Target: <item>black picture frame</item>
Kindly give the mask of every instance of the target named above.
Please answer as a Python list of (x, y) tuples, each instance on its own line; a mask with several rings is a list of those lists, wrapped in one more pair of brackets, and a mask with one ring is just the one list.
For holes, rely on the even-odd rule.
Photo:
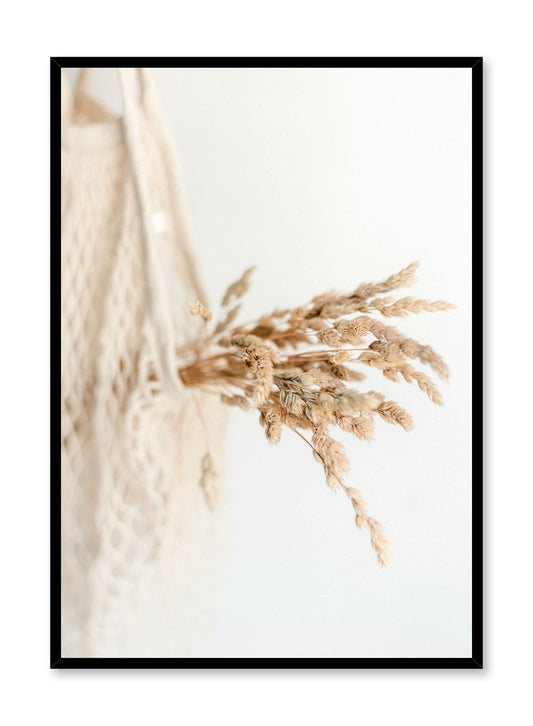
[(50, 62), (51, 102), (50, 109), (51, 149), (51, 403), (51, 504), (50, 527), (51, 573), (50, 608), (50, 668), (55, 669), (97, 669), (101, 668), (140, 669), (411, 669), (483, 669), (483, 447), (482, 443), (483, 377), (482, 373), (483, 325), (479, 317), (472, 333), (472, 355), (476, 374), (472, 381), (472, 404), (476, 414), (473, 430), (472, 528), (472, 656), (468, 658), (164, 658), (67, 658), (61, 657), (61, 519), (60, 442), (61, 412), (58, 398), (61, 385), (60, 284), (60, 261), (61, 217), (60, 211), (61, 95), (61, 69), (72, 67), (244, 68), (470, 68), (472, 72), (472, 254), (473, 258), (472, 289), (473, 299), (482, 300), (483, 236), (483, 57), (223, 57), (148, 58), (140, 57), (51, 57)]

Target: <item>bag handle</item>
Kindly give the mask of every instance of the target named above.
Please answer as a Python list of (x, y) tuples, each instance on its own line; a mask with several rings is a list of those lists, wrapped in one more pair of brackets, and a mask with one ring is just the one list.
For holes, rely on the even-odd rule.
[(81, 68), (78, 74), (75, 85), (72, 105), (73, 113), (74, 115), (79, 108), (83, 97), (87, 94), (87, 90), (90, 72), (90, 68)]
[[(158, 95), (155, 91), (153, 82), (146, 68), (136, 68), (136, 69), (116, 69), (117, 73), (123, 70), (130, 72), (136, 71), (138, 89), (135, 95), (137, 99), (133, 106), (137, 105), (146, 109), (149, 105), (150, 114), (158, 125), (160, 133), (164, 133), (167, 145), (172, 153), (173, 147), (173, 141), (168, 133), (163, 110), (159, 101)], [(206, 295), (198, 276), (193, 254), (188, 243), (187, 224), (178, 236), (178, 242), (190, 283), (198, 299), (207, 305)], [(72, 106), (74, 114), (78, 112), (89, 97), (88, 92), (88, 86), (91, 68), (81, 68), (78, 74), (74, 88)], [(179, 198), (181, 185), (174, 168), (176, 159), (168, 159), (166, 154), (163, 160), (166, 165), (166, 170), (168, 177), (168, 182), (172, 187), (175, 196)], [(177, 229), (181, 226), (178, 220), (174, 219)], [(97, 102), (91, 99), (93, 103)]]
[(74, 91), (72, 97), (70, 115), (71, 118), (70, 123), (80, 123), (80, 118), (83, 123), (87, 123), (88, 119), (91, 123), (113, 119), (113, 116), (99, 102), (87, 93), (90, 73), (90, 68), (82, 68), (78, 74), (74, 87)]
[[(133, 180), (140, 211), (142, 223), (143, 262), (146, 273), (147, 304), (156, 334), (162, 371), (166, 381), (173, 387), (183, 390), (183, 384), (177, 372), (174, 333), (168, 299), (164, 296), (165, 281), (159, 258), (153, 226), (149, 190), (145, 168), (141, 138), (140, 108), (145, 106), (147, 97), (153, 85), (145, 68), (117, 68), (123, 107), (123, 128), (128, 149)], [(198, 298), (205, 303), (205, 295), (196, 272), (193, 256), (187, 244), (186, 239), (179, 236), (179, 243), (191, 284)], [(78, 74), (73, 95), (73, 110), (79, 109), (86, 96), (91, 68), (82, 68)], [(151, 103), (158, 115), (162, 113), (152, 91)]]
[[(142, 69), (126, 68), (117, 69), (123, 104), (123, 122), (125, 137), (133, 180), (141, 217), (142, 231), (142, 245), (143, 261), (146, 274), (147, 306), (155, 331), (164, 383), (171, 389), (182, 391), (184, 386), (177, 372), (175, 353), (176, 346), (172, 318), (166, 294), (166, 284), (157, 247), (157, 239), (154, 231), (149, 189), (145, 167), (141, 137), (141, 130), (139, 108), (145, 87)], [(87, 73), (80, 81), (87, 83)]]

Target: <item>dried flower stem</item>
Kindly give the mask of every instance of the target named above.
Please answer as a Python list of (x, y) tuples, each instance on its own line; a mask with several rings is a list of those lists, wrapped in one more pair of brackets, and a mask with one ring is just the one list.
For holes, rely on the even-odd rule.
[[(324, 469), (327, 485), (334, 489), (340, 486), (349, 498), (356, 514), (356, 527), (367, 527), (380, 564), (387, 565), (390, 552), (381, 525), (366, 514), (366, 506), (359, 491), (344, 484), (348, 463), (342, 444), (330, 436), (330, 428), (336, 427), (363, 440), (373, 439), (375, 417), (409, 431), (414, 426), (411, 417), (402, 407), (374, 391), (357, 391), (351, 384), (364, 378), (363, 374), (353, 369), (354, 364), (378, 371), (390, 380), (414, 383), (433, 403), (442, 404), (441, 393), (430, 376), (412, 366), (413, 359), (428, 367), (444, 380), (448, 380), (449, 371), (441, 357), (431, 348), (403, 335), (399, 330), (371, 316), (400, 317), (413, 313), (446, 311), (454, 307), (446, 302), (376, 296), (407, 285), (413, 281), (419, 263), (414, 263), (380, 283), (365, 283), (347, 295), (329, 293), (315, 297), (308, 304), (291, 309), (276, 310), (258, 320), (232, 327), (239, 311), (240, 303), (228, 310), (210, 331), (211, 313), (199, 302), (191, 305), (191, 313), (200, 316), (206, 325), (206, 335), (201, 350), (194, 342), (175, 351), (181, 362), (179, 374), (185, 385), (217, 393), (225, 405), (257, 409), (268, 440), (274, 444), (279, 442), (283, 426), (289, 427), (308, 444)], [(223, 308), (240, 299), (248, 289), (253, 268), (249, 268), (224, 294)], [(302, 429), (311, 431), (311, 442), (302, 433)], [(205, 464), (203, 480), (211, 468)]]

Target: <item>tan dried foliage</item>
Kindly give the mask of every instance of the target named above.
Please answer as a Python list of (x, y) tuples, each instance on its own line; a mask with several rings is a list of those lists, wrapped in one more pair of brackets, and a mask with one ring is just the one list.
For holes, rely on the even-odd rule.
[(203, 456), (201, 463), (201, 470), (200, 485), (207, 503), (210, 509), (215, 509), (218, 499), (218, 489), (216, 483), (216, 472), (214, 466), (213, 460), (209, 452)]
[[(450, 373), (442, 358), (429, 346), (419, 343), (372, 315), (400, 318), (412, 313), (448, 311), (453, 308), (449, 303), (404, 297), (397, 300), (388, 293), (413, 282), (419, 263), (414, 263), (381, 282), (361, 284), (350, 294), (342, 295), (332, 292), (315, 297), (307, 304), (291, 309), (278, 309), (251, 323), (234, 326), (240, 303), (229, 309), (209, 332), (210, 313), (200, 302), (191, 305), (191, 313), (205, 320), (207, 333), (201, 348), (193, 344), (177, 351), (182, 364), (178, 371), (184, 384), (218, 393), (223, 403), (243, 409), (258, 408), (267, 439), (274, 444), (279, 443), (283, 426), (290, 428), (310, 446), (316, 459), (323, 465), (327, 485), (333, 489), (342, 488), (349, 498), (355, 511), (357, 528), (367, 528), (380, 565), (385, 566), (389, 560), (390, 550), (381, 525), (367, 513), (360, 491), (345, 484), (349, 464), (343, 445), (330, 434), (336, 428), (370, 442), (374, 436), (376, 418), (410, 431), (413, 427), (412, 417), (401, 406), (376, 391), (357, 391), (352, 384), (365, 378), (361, 369), (374, 369), (390, 380), (415, 384), (433, 403), (442, 404), (441, 393), (431, 377), (411, 364), (417, 360), (447, 382)], [(253, 268), (249, 268), (225, 293), (222, 303), (224, 307), (241, 298), (248, 289)], [(202, 486), (209, 502), (215, 498), (209, 487), (212, 464), (210, 456), (202, 462)], [(310, 431), (310, 440), (301, 432)]]
[(201, 317), (204, 321), (208, 322), (211, 320), (212, 316), (205, 306), (201, 301), (197, 300), (192, 302), (189, 307), (191, 315)]
[(245, 271), (241, 277), (227, 288), (222, 300), (222, 306), (227, 306), (232, 300), (241, 298), (249, 289), (251, 277), (256, 267), (250, 267)]

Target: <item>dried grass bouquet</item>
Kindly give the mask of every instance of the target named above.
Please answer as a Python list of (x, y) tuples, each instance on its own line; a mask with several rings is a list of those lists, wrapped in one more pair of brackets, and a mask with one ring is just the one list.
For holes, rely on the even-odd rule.
[[(410, 313), (445, 311), (455, 307), (447, 302), (382, 296), (413, 282), (418, 263), (414, 263), (382, 282), (362, 284), (349, 294), (327, 293), (316, 297), (300, 308), (276, 310), (251, 324), (234, 325), (240, 308), (239, 300), (249, 288), (253, 267), (228, 288), (223, 298), (221, 318), (214, 324), (210, 312), (198, 301), (191, 304), (190, 313), (203, 319), (204, 335), (193, 344), (177, 351), (183, 364), (179, 371), (183, 384), (216, 393), (226, 405), (258, 410), (268, 441), (278, 443), (285, 425), (304, 440), (324, 469), (327, 486), (341, 488), (349, 498), (355, 511), (357, 528), (367, 528), (380, 565), (387, 566), (390, 551), (381, 524), (367, 514), (366, 506), (359, 491), (345, 483), (349, 465), (343, 445), (332, 437), (331, 430), (337, 427), (363, 440), (373, 439), (375, 415), (408, 431), (413, 427), (412, 418), (404, 409), (378, 392), (357, 390), (354, 385), (366, 378), (359, 368), (370, 367), (377, 369), (390, 380), (416, 384), (434, 404), (442, 405), (441, 394), (431, 378), (413, 366), (413, 360), (425, 364), (444, 381), (450, 373), (441, 357), (430, 347), (413, 340), (379, 318), (404, 317)], [(212, 464), (208, 453), (202, 464), (203, 482), (207, 482)]]

